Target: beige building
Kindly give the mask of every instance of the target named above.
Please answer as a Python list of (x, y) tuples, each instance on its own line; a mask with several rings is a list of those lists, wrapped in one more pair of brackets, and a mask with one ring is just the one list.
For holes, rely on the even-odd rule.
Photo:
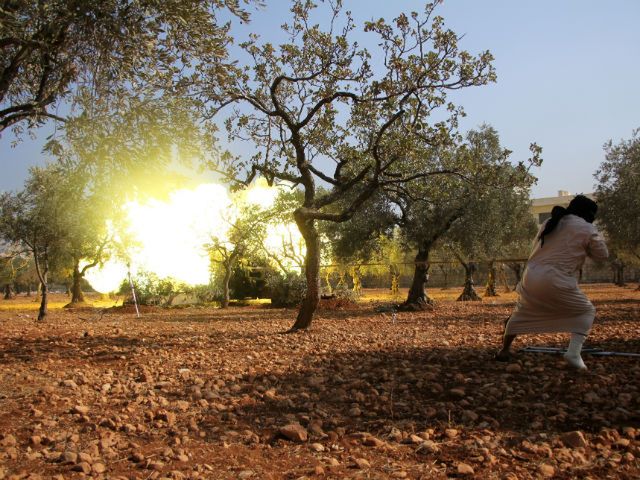
[[(531, 202), (531, 211), (539, 226), (540, 225), (551, 216), (551, 211), (554, 206), (558, 205), (566, 208), (575, 195), (565, 190), (558, 191), (558, 196), (552, 197), (547, 197), (532, 199)], [(595, 200), (595, 196), (592, 192), (584, 195)]]

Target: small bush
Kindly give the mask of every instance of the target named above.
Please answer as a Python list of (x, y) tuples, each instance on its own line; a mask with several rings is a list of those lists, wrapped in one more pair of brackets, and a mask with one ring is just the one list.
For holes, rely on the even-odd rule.
[[(140, 272), (132, 279), (134, 286), (137, 303), (140, 305), (161, 306), (166, 306), (171, 305), (176, 296), (189, 290), (189, 287), (183, 283), (171, 278), (159, 278), (156, 274), (149, 272)], [(131, 295), (131, 288), (127, 279), (121, 285), (119, 293), (128, 296), (125, 303), (133, 303), (133, 299)]]
[(267, 278), (265, 290), (271, 300), (272, 305), (276, 307), (293, 307), (299, 305), (306, 293), (306, 281), (304, 277), (297, 273), (289, 273), (285, 275), (274, 274)]
[(193, 298), (197, 304), (220, 303), (222, 300), (223, 295), (222, 290), (219, 286), (211, 284), (206, 285), (197, 285), (189, 288), (186, 293), (190, 294)]

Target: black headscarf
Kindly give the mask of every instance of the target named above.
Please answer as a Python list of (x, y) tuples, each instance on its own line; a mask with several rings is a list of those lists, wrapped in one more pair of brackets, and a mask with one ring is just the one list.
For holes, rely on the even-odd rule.
[(568, 207), (554, 206), (551, 213), (551, 217), (547, 222), (539, 238), (543, 247), (544, 243), (544, 237), (552, 232), (557, 226), (561, 218), (569, 214), (572, 214), (582, 218), (589, 223), (593, 223), (597, 212), (597, 203), (584, 195), (576, 195), (571, 201)]

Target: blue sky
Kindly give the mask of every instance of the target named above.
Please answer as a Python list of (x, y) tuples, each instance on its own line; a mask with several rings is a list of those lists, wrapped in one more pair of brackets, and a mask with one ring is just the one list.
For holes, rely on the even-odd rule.
[[(612, 0), (606, 3), (587, 0), (540, 0), (533, 2), (506, 0), (447, 0), (437, 9), (447, 25), (463, 37), (460, 46), (474, 53), (487, 49), (494, 54), (498, 80), (495, 84), (459, 92), (452, 99), (465, 107), (467, 115), (461, 126), (463, 131), (487, 122), (499, 131), (504, 146), (513, 150), (513, 160), (528, 158), (528, 145), (534, 141), (543, 147), (544, 165), (536, 172), (540, 180), (533, 190), (534, 197), (552, 196), (561, 189), (576, 193), (593, 191), (593, 174), (604, 157), (602, 146), (607, 140), (629, 138), (633, 129), (640, 127), (640, 97), (637, 86), (640, 78), (640, 0)], [(0, 190), (20, 188), (29, 165), (44, 161), (40, 149), (45, 137), (53, 132), (51, 126), (38, 130), (36, 140), (26, 136), (16, 148), (11, 147), (13, 138), (7, 133), (0, 140)], [(424, 2), (409, 0), (345, 0), (345, 7), (352, 11), (358, 25), (367, 20), (382, 17), (390, 20), (402, 11), (422, 10)], [(272, 41), (277, 41), (277, 28), (287, 19), (289, 2), (282, 0), (267, 0), (268, 7), (255, 13), (248, 29)], [(362, 35), (359, 40), (362, 44), (369, 37)]]

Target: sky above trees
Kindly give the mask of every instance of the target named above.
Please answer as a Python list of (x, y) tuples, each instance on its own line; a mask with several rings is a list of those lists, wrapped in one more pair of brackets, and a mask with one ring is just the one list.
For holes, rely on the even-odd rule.
[[(603, 144), (611, 138), (615, 142), (628, 137), (640, 124), (636, 115), (640, 108), (640, 97), (634, 87), (640, 72), (640, 31), (636, 27), (640, 12), (640, 3), (633, 0), (615, 0), (604, 5), (600, 2), (571, 0), (529, 2), (448, 0), (436, 10), (445, 18), (445, 25), (464, 36), (459, 45), (474, 54), (487, 49), (492, 52), (498, 77), (497, 83), (458, 92), (450, 98), (465, 107), (467, 117), (461, 121), (461, 130), (465, 131), (484, 123), (490, 124), (499, 132), (503, 145), (513, 150), (512, 160), (523, 160), (529, 156), (528, 145), (535, 140), (543, 149), (544, 164), (538, 171), (539, 182), (532, 190), (534, 196), (554, 196), (560, 188), (576, 193), (593, 191), (593, 174), (604, 159)], [(14, 138), (7, 132), (0, 139), (0, 190), (20, 188), (31, 165), (43, 163), (44, 158), (40, 151), (46, 137), (54, 132), (53, 126), (45, 126), (36, 132), (35, 140), (25, 135), (19, 145), (12, 149)], [(274, 43), (280, 43), (278, 26), (288, 19), (288, 2), (272, 1), (259, 11), (251, 10), (252, 18), (250, 25), (238, 25), (234, 35), (238, 41), (251, 31)], [(384, 17), (389, 21), (402, 11), (422, 11), (424, 2), (411, 0), (363, 2), (345, 0), (345, 7), (351, 10), (360, 29), (364, 21)], [(374, 37), (363, 33), (358, 40), (363, 46)]]

